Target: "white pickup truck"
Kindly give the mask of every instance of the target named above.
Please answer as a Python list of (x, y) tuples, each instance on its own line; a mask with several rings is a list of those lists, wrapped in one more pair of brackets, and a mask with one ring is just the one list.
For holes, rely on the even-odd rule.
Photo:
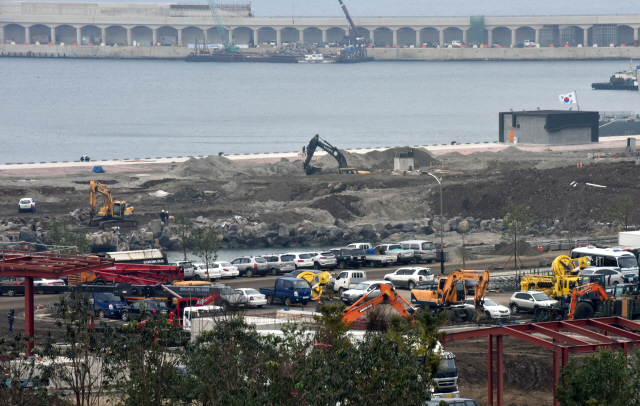
[(328, 285), (332, 285), (333, 291), (335, 292), (339, 292), (340, 297), (344, 291), (354, 288), (358, 283), (366, 281), (366, 272), (359, 270), (351, 270), (349, 271), (343, 271), (335, 278), (330, 281)]
[(352, 243), (347, 246), (347, 248), (354, 249), (359, 249), (368, 251), (365, 257), (365, 264), (371, 267), (382, 266), (388, 266), (395, 263), (397, 259), (396, 255), (390, 254), (381, 254), (377, 247), (374, 249), (370, 243)]
[(400, 244), (381, 244), (375, 248), (381, 252), (384, 252), (388, 255), (392, 255), (396, 257), (396, 262), (403, 264), (412, 263), (416, 262), (415, 251), (411, 249), (403, 249)]

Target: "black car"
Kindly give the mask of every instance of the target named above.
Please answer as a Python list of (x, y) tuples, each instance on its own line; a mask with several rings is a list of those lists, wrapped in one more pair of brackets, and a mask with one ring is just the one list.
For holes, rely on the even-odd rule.
[[(140, 320), (142, 317), (143, 308), (146, 313), (146, 317), (151, 317), (162, 314), (166, 316), (169, 311), (169, 309), (165, 302), (160, 300), (154, 299), (144, 299), (133, 302), (129, 305), (125, 312), (127, 313), (127, 318), (136, 320)], [(123, 315), (122, 318), (124, 320), (126, 319)]]
[(336, 258), (337, 268), (341, 269), (354, 268), (358, 268), (364, 265), (366, 256), (366, 251), (361, 249), (340, 248), (338, 249), (331, 249), (330, 251), (334, 254)]

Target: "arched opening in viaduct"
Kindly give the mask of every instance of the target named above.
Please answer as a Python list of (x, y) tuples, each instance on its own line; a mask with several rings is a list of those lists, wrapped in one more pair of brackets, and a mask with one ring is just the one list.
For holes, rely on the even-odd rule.
[(369, 29), (362, 27), (357, 27), (358, 32), (361, 37), (366, 39), (370, 39), (370, 33)]
[(624, 44), (627, 46), (632, 46), (634, 43), (634, 30), (632, 27), (625, 25), (618, 25), (616, 29), (617, 43), (616, 45), (620, 45)]
[(160, 44), (166, 46), (171, 46), (177, 44), (178, 36), (178, 31), (174, 27), (164, 26), (157, 28), (157, 39)]
[(201, 45), (204, 41), (204, 33), (202, 29), (198, 27), (189, 26), (182, 29), (182, 44), (191, 44), (195, 45), (196, 41)]
[(63, 25), (55, 27), (56, 43), (60, 43), (71, 44), (77, 40), (77, 33), (76, 28), (68, 25)]
[(492, 44), (488, 44), (490, 47), (494, 44), (498, 44), (502, 47), (509, 47), (511, 44), (511, 29), (504, 27), (497, 27), (492, 30)]
[(559, 46), (563, 47), (568, 44), (571, 47), (575, 47), (579, 44), (582, 44), (584, 47), (584, 31), (581, 27), (575, 26), (570, 26), (566, 27), (559, 28)]
[(298, 29), (291, 27), (286, 27), (281, 30), (281, 42), (284, 43), (289, 43), (299, 41), (300, 35), (300, 33)]
[(304, 41), (307, 43), (312, 44), (322, 42), (322, 31), (319, 29), (315, 27), (310, 27), (303, 30), (304, 36)]
[(153, 39), (152, 29), (148, 27), (144, 26), (136, 26), (131, 29), (131, 36), (132, 44), (128, 44), (131, 45), (140, 43), (140, 46), (150, 46)]
[[(222, 36), (216, 27), (207, 29), (207, 43), (210, 44), (221, 45), (228, 42), (229, 40), (228, 30), (223, 30)], [(182, 34), (184, 35), (184, 30)], [(183, 40), (184, 43), (184, 36)], [(235, 36), (235, 30), (234, 33)]]
[(403, 46), (418, 45), (416, 42), (416, 32), (413, 28), (405, 27), (401, 27), (397, 32), (397, 45)]
[(105, 45), (113, 45), (115, 44), (122, 45), (127, 41), (127, 31), (124, 27), (120, 26), (111, 26), (106, 28), (106, 40)]
[(25, 29), (23, 26), (16, 24), (9, 24), (4, 27), (4, 37), (6, 41), (12, 41), (18, 44), (22, 44), (25, 40)]
[(332, 27), (327, 30), (327, 41), (325, 41), (329, 43), (334, 42), (339, 42), (343, 40), (345, 36), (349, 35), (348, 34), (344, 29), (336, 27)]
[(427, 44), (427, 46), (435, 46), (439, 45), (439, 30), (435, 28), (431, 27), (426, 27), (421, 30), (421, 38), (422, 44)]
[(258, 44), (264, 44), (268, 43), (272, 41), (276, 41), (277, 37), (277, 35), (275, 29), (268, 27), (263, 27), (258, 30)]
[(393, 36), (392, 32), (389, 28), (381, 27), (374, 30), (375, 46), (380, 47), (384, 47), (388, 45), (391, 46), (393, 45)]
[(526, 40), (533, 41), (531, 42), (535, 41), (535, 31), (533, 28), (529, 27), (519, 27), (516, 31), (516, 43), (512, 45), (516, 46), (518, 44), (522, 43)]
[(456, 27), (449, 27), (444, 30), (444, 41), (447, 42), (454, 41), (454, 40), (462, 42), (463, 40), (463, 33), (461, 29)]
[(253, 30), (247, 27), (238, 27), (233, 30), (233, 35), (235, 38), (236, 44), (241, 45), (253, 44)]
[[(92, 25), (88, 25), (81, 28), (81, 39), (82, 45), (86, 45), (89, 43), (96, 45), (100, 45), (102, 38), (102, 33), (101, 29), (97, 27)], [(90, 38), (84, 38), (88, 36)]]
[(42, 44), (47, 44), (50, 40), (51, 35), (51, 31), (50, 27), (41, 24), (37, 24), (30, 27), (30, 38), (26, 42), (33, 43), (38, 42)]

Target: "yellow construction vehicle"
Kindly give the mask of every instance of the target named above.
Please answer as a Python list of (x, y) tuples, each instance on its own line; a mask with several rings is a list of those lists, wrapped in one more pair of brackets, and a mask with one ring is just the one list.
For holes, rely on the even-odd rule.
[(590, 265), (590, 261), (588, 257), (583, 257), (572, 259), (566, 255), (561, 255), (556, 258), (552, 264), (553, 275), (522, 275), (520, 281), (521, 290), (537, 290), (543, 292), (552, 298), (556, 299), (569, 296), (575, 287), (580, 286), (581, 278), (579, 275), (580, 271)]
[[(133, 214), (134, 206), (127, 206), (127, 203), (123, 201), (114, 201), (109, 188), (100, 183), (96, 182), (92, 179), (90, 182), (90, 201), (91, 209), (89, 226), (99, 226), (103, 228), (107, 225), (122, 225), (137, 226), (137, 221), (129, 219)], [(103, 195), (103, 206), (96, 212), (97, 194)]]
[(303, 279), (307, 281), (311, 287), (312, 296), (310, 300), (317, 300), (322, 294), (324, 286), (326, 286), (332, 278), (331, 274), (328, 272), (315, 273), (310, 271), (305, 271), (297, 275), (297, 278)]
[[(445, 311), (447, 312), (447, 316), (450, 321), (477, 321), (484, 313), (483, 305), (485, 296), (488, 286), (490, 276), (488, 271), (462, 270), (453, 271), (447, 278), (442, 277), (438, 279), (437, 286), (433, 286), (433, 289), (413, 289), (411, 292), (411, 305), (418, 307), (436, 314)], [(467, 298), (467, 290), (465, 280), (478, 280), (474, 287), (474, 301), (475, 311), (468, 307), (465, 307), (464, 303)]]

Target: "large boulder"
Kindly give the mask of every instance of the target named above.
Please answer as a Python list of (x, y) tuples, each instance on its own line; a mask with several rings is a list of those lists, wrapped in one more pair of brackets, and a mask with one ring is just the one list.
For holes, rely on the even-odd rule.
[(156, 220), (151, 220), (149, 224), (149, 230), (152, 234), (153, 232), (154, 239), (160, 237), (162, 232), (162, 224), (160, 220), (158, 219), (154, 219)]
[(328, 234), (328, 238), (331, 243), (335, 242), (342, 239), (344, 234), (343, 230), (339, 228), (331, 228)]
[(171, 231), (170, 227), (163, 227), (162, 230), (160, 237), (165, 237), (170, 238), (171, 236)]
[(160, 246), (167, 249), (171, 247), (173, 244), (171, 241), (170, 237), (164, 235), (159, 238), (158, 242)]
[(372, 240), (376, 239), (377, 235), (376, 231), (372, 225), (368, 224), (362, 227), (361, 233), (360, 233), (365, 240)]
[(94, 247), (95, 246), (106, 247), (115, 245), (114, 242), (114, 237), (112, 233), (103, 233), (96, 236), (93, 242)]
[(20, 241), (29, 242), (33, 242), (33, 243), (37, 242), (37, 235), (36, 231), (26, 230), (24, 231), (20, 231), (19, 235), (19, 239)]
[(460, 233), (468, 233), (470, 230), (470, 225), (469, 221), (465, 220), (459, 222), (457, 226), (457, 231)]
[(279, 229), (278, 230), (278, 236), (281, 237), (289, 237), (290, 233), (289, 231), (289, 227), (285, 225), (280, 225)]
[(300, 227), (303, 229), (303, 233), (305, 234), (309, 234), (313, 232), (315, 230), (315, 226), (314, 225), (311, 221), (307, 220), (303, 220), (301, 223)]
[(140, 234), (140, 238), (141, 238), (143, 242), (147, 243), (155, 241), (154, 240), (154, 236), (152, 232), (143, 232)]
[(255, 231), (254, 227), (250, 225), (245, 225), (243, 231), (244, 229), (243, 236), (247, 239), (253, 239), (255, 236)]

